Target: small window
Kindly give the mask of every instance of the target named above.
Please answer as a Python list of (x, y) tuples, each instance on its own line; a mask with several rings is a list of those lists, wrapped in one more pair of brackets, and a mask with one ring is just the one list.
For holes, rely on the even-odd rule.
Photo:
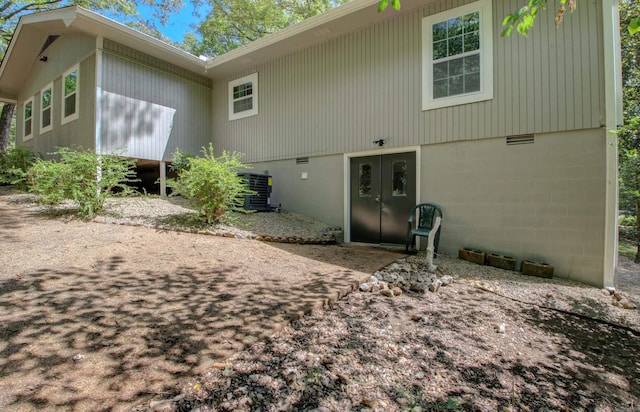
[(52, 128), (52, 97), (53, 85), (54, 84), (50, 83), (41, 90), (40, 106), (41, 112), (40, 121), (41, 119), (40, 130), (40, 134), (50, 131)]
[(372, 180), (372, 166), (369, 164), (359, 164), (359, 197), (371, 197), (372, 195), (371, 178)]
[(24, 104), (23, 117), (23, 140), (30, 140), (33, 136), (33, 98), (28, 99)]
[(407, 162), (405, 159), (400, 161), (394, 161), (392, 165), (392, 174), (393, 172), (392, 180), (393, 196), (407, 196), (407, 176), (408, 178)]
[(78, 118), (79, 104), (79, 66), (76, 65), (63, 74), (62, 89), (62, 122), (63, 124)]
[(481, 0), (458, 8), (423, 18), (423, 110), (465, 104), (493, 98), (493, 69), (491, 0)]
[(254, 72), (254, 74), (235, 80), (229, 83), (229, 120), (234, 120), (258, 114), (258, 74)]

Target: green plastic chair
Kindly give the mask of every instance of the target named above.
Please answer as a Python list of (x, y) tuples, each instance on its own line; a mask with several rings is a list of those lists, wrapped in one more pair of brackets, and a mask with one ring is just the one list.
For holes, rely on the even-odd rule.
[[(414, 206), (411, 210), (408, 222), (407, 237), (406, 239), (405, 250), (408, 254), (409, 248), (410, 244), (413, 250), (415, 246), (415, 240), (416, 236), (428, 237), (435, 223), (436, 216), (437, 217), (443, 218), (442, 210), (436, 205), (428, 203), (422, 203)], [(442, 222), (435, 236), (434, 245), (434, 252), (437, 254)]]

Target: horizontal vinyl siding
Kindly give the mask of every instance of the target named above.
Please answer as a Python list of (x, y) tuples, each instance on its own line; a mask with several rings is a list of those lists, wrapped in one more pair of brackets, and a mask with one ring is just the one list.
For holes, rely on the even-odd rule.
[[(421, 110), (421, 72), (422, 68), (421, 27), (422, 17), (470, 2), (461, 0), (435, 3), (261, 65), (214, 82), (215, 148), (245, 152), (248, 161), (261, 161), (362, 151), (374, 148), (371, 141), (385, 138), (388, 147), (401, 147), (531, 133), (539, 133), (600, 127), (602, 93), (599, 43), (597, 33), (599, 9), (595, 0), (586, 1), (556, 30), (553, 20), (553, 7), (541, 14), (533, 30), (526, 39), (516, 35), (506, 39), (500, 37), (502, 17), (520, 6), (518, 0), (494, 1), (494, 98), (489, 101), (426, 111)], [(254, 72), (259, 74), (259, 115), (233, 121), (228, 120), (228, 82)]]
[[(162, 68), (150, 57), (130, 51), (123, 56), (105, 48), (103, 55), (102, 136), (102, 150), (109, 152), (119, 152), (131, 157), (152, 160), (170, 160), (174, 151), (178, 148), (189, 153), (198, 153), (200, 149), (211, 141), (211, 93), (210, 80), (176, 67), (166, 64)], [(120, 51), (130, 50), (122, 47)], [(116, 48), (111, 43), (110, 48)]]

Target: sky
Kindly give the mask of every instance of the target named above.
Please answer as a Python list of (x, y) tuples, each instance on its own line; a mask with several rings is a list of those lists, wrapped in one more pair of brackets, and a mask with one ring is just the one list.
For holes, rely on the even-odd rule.
[(191, 31), (195, 31), (195, 29), (190, 26), (194, 24), (196, 25), (206, 17), (209, 6), (200, 6), (198, 11), (201, 17), (193, 16), (194, 8), (191, 2), (187, 0), (185, 0), (184, 4), (179, 13), (173, 14), (168, 20), (165, 26), (162, 25), (160, 21), (153, 18), (153, 8), (146, 6), (138, 7), (138, 11), (145, 20), (150, 20), (155, 22), (157, 28), (163, 35), (176, 42), (181, 43), (183, 40), (185, 34)]

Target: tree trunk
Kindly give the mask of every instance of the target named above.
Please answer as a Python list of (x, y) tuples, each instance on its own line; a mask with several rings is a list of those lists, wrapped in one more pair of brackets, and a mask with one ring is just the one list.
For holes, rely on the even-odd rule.
[(11, 125), (15, 109), (15, 105), (6, 103), (3, 106), (2, 111), (0, 117), (0, 151), (5, 152), (9, 146)]
[[(636, 239), (637, 249), (635, 259), (635, 263), (640, 263), (640, 202), (636, 200), (635, 203), (636, 228)], [(638, 187), (637, 178), (637, 173), (636, 176), (636, 187)]]

